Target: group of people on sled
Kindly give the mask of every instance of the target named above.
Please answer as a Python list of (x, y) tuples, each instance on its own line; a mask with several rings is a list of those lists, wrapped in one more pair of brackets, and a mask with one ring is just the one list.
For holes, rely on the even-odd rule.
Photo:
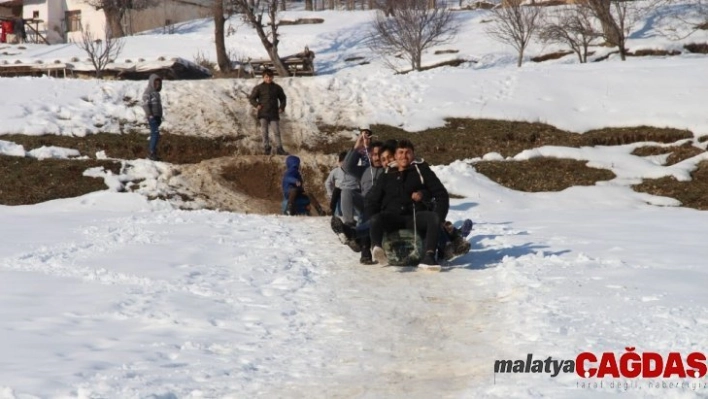
[[(373, 141), (374, 135), (370, 129), (361, 129), (352, 150), (339, 153), (338, 166), (331, 171), (324, 185), (330, 198), (331, 226), (342, 242), (360, 254), (360, 264), (378, 264), (383, 266), (390, 264), (383, 246), (385, 234), (402, 229), (411, 230), (422, 236), (424, 251), (418, 265), (434, 267), (441, 261), (465, 254), (470, 250), (470, 244), (465, 239), (472, 227), (472, 222), (466, 219), (458, 229), (446, 219), (449, 207), (449, 196), (447, 190), (426, 162), (416, 159), (414, 144), (408, 140)], [(320, 215), (326, 214), (313, 197), (305, 195), (302, 178), (299, 171), (300, 159), (295, 156), (287, 156), (286, 161), (287, 170), (283, 178), (284, 214), (293, 215), (304, 213), (303, 206), (314, 205)]]

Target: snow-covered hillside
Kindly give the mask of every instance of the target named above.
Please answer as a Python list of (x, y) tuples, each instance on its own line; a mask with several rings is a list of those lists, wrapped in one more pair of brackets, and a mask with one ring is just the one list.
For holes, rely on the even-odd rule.
[[(281, 54), (297, 53), (308, 45), (316, 54), (317, 77), (277, 79), (289, 96), (286, 124), (296, 143), (306, 141), (317, 132), (317, 122), (353, 128), (376, 123), (395, 125), (413, 131), (443, 124), (446, 117), (476, 117), (546, 122), (563, 129), (579, 132), (609, 126), (653, 125), (689, 129), (700, 135), (707, 134), (701, 98), (708, 89), (704, 55), (687, 54), (673, 57), (636, 57), (622, 63), (615, 57), (600, 63), (579, 64), (573, 54), (558, 60), (535, 63), (528, 58), (559, 50), (560, 46), (535, 43), (527, 50), (527, 60), (522, 68), (515, 68), (514, 49), (491, 40), (483, 31), (490, 17), (488, 11), (457, 12), (462, 28), (454, 42), (431, 50), (423, 56), (424, 63), (431, 64), (453, 58), (477, 61), (456, 68), (446, 67), (425, 72), (396, 75), (371, 53), (366, 43), (372, 12), (327, 12), (285, 12), (281, 18), (293, 19), (311, 17), (324, 18), (323, 24), (283, 26)], [(0, 97), (1, 133), (82, 135), (102, 131), (112, 132), (141, 127), (143, 114), (135, 100), (139, 98), (146, 82), (107, 82), (26, 78), (2, 80), (3, 92), (12, 94)], [(168, 81), (163, 92), (166, 105), (165, 129), (181, 135), (255, 134), (246, 97), (257, 81), (250, 80)], [(179, 26), (174, 35), (147, 34), (126, 38), (125, 50), (118, 61), (180, 57), (190, 59), (200, 54), (214, 60), (213, 26), (209, 20), (199, 20)], [(706, 41), (708, 34), (702, 30), (676, 43), (659, 34), (668, 23), (650, 16), (646, 21), (638, 24), (628, 43), (629, 49), (678, 49), (685, 43)], [(0, 55), (0, 62), (67, 62), (83, 55), (75, 45), (56, 46), (32, 45), (7, 46)], [(229, 22), (237, 27), (236, 34), (227, 37), (227, 47), (245, 58), (264, 58), (263, 49), (253, 31), (235, 17)], [(440, 49), (460, 50), (457, 54), (433, 54)], [(593, 49), (599, 57), (613, 49), (598, 47)], [(679, 111), (668, 107), (666, 103), (681, 104)], [(357, 56), (370, 64), (360, 65), (362, 60), (346, 61)]]

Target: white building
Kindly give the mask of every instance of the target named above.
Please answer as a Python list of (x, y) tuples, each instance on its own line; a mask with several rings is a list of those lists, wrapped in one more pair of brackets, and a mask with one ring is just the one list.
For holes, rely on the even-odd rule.
[(50, 43), (58, 43), (76, 41), (80, 40), (82, 27), (90, 29), (98, 38), (102, 38), (106, 21), (104, 12), (88, 5), (82, 0), (23, 0), (22, 18), (27, 20), (45, 36)]
[[(37, 30), (50, 44), (68, 42), (80, 40), (82, 29), (89, 29), (95, 37), (103, 39), (106, 21), (104, 12), (86, 4), (86, 0), (0, 0), (0, 16), (6, 16), (24, 19), (33, 29), (26, 29), (29, 40), (36, 39), (33, 30)], [(155, 6), (146, 10), (126, 12), (122, 22), (125, 33), (128, 34), (161, 27), (188, 20), (207, 17), (211, 14), (210, 0), (159, 0)]]

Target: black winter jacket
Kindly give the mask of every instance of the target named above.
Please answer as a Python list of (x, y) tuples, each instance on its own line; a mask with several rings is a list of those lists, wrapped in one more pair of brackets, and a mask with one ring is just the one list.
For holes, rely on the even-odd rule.
[(249, 97), (249, 102), (253, 107), (262, 106), (257, 115), (258, 119), (264, 118), (269, 121), (275, 121), (279, 120), (279, 109), (285, 109), (286, 103), (286, 96), (281, 86), (275, 83), (267, 83), (263, 82), (254, 87), (250, 96)]
[[(449, 209), (449, 197), (448, 192), (435, 174), (426, 163), (414, 163), (403, 171), (391, 170), (377, 178), (375, 184), (365, 199), (365, 207), (367, 215), (374, 215), (380, 213), (385, 213), (399, 215), (412, 215), (414, 205), (417, 211), (434, 210), (438, 215), (441, 222), (445, 220)], [(422, 191), (424, 200), (414, 203), (411, 197), (415, 191)]]

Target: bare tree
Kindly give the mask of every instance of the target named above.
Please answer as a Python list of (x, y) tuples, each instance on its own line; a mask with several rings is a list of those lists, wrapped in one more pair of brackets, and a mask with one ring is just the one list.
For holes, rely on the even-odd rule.
[[(244, 15), (242, 16), (248, 24), (254, 28), (275, 69), (279, 76), (289, 76), (288, 70), (278, 54), (278, 46), (280, 42), (280, 36), (278, 31), (279, 23), (277, 19), (278, 9), (278, 0), (231, 0), (235, 8)], [(263, 17), (266, 12), (268, 16), (268, 21), (264, 24)]]
[(594, 18), (587, 8), (571, 5), (557, 8), (550, 14), (542, 24), (539, 34), (540, 39), (545, 42), (551, 42), (567, 44), (576, 55), (581, 63), (587, 62), (588, 50), (591, 43), (596, 39), (602, 36), (593, 26), (593, 22)]
[(121, 37), (125, 36), (122, 24), (122, 20), (128, 9), (139, 10), (155, 5), (155, 0), (84, 0), (85, 3), (92, 6), (98, 10), (102, 9), (104, 12), (106, 20), (106, 25), (110, 26), (110, 31), (114, 37)]
[(522, 5), (523, 0), (504, 0), (502, 4), (493, 9), (494, 19), (491, 25), (486, 29), (486, 33), (495, 39), (503, 43), (511, 45), (516, 49), (518, 54), (517, 63), (518, 68), (522, 65), (524, 52), (535, 33), (540, 29), (542, 12), (540, 7), (533, 4), (529, 5)]
[(110, 26), (106, 24), (104, 30), (105, 39), (99, 39), (92, 33), (88, 24), (81, 31), (81, 40), (75, 43), (77, 46), (86, 52), (95, 69), (96, 74), (96, 78), (101, 79), (103, 72), (108, 64), (116, 59), (121, 52), (124, 46), (124, 42), (122, 38), (113, 37)]
[(610, 46), (619, 46), (621, 41), (622, 41), (620, 37), (621, 31), (612, 11), (612, 6), (613, 0), (582, 0), (577, 3), (580, 7), (587, 7), (599, 21), (602, 27), (603, 36), (606, 42)]
[(213, 16), (215, 28), (214, 29), (217, 63), (221, 72), (225, 73), (231, 71), (231, 62), (228, 58), (225, 43), (225, 24), (227, 19), (225, 13), (226, 12), (225, 5), (225, 0), (213, 0)]
[(617, 46), (622, 60), (626, 60), (626, 50), (625, 45), (626, 39), (625, 28), (628, 11), (629, 2), (622, 2), (610, 0), (583, 0), (578, 3), (578, 7), (584, 7), (591, 11), (601, 24), (605, 41), (608, 46)]
[(617, 46), (622, 60), (626, 60), (627, 50), (625, 46), (627, 38), (634, 24), (649, 10), (659, 4), (659, 1), (642, 1), (642, 2), (622, 0), (581, 0), (577, 3), (579, 7), (587, 8), (600, 22), (603, 30), (603, 37), (607, 45), (612, 46)]
[[(450, 10), (443, 6), (429, 9), (429, 0), (397, 0), (389, 18), (385, 16), (383, 12), (378, 12), (372, 23), (372, 34), (369, 42), (372, 50), (380, 54), (386, 59), (390, 56), (402, 53), (404, 58), (409, 61), (413, 70), (421, 70), (423, 52), (431, 47), (449, 42), (457, 34), (459, 26)], [(394, 63), (389, 61), (389, 66), (394, 67)]]

